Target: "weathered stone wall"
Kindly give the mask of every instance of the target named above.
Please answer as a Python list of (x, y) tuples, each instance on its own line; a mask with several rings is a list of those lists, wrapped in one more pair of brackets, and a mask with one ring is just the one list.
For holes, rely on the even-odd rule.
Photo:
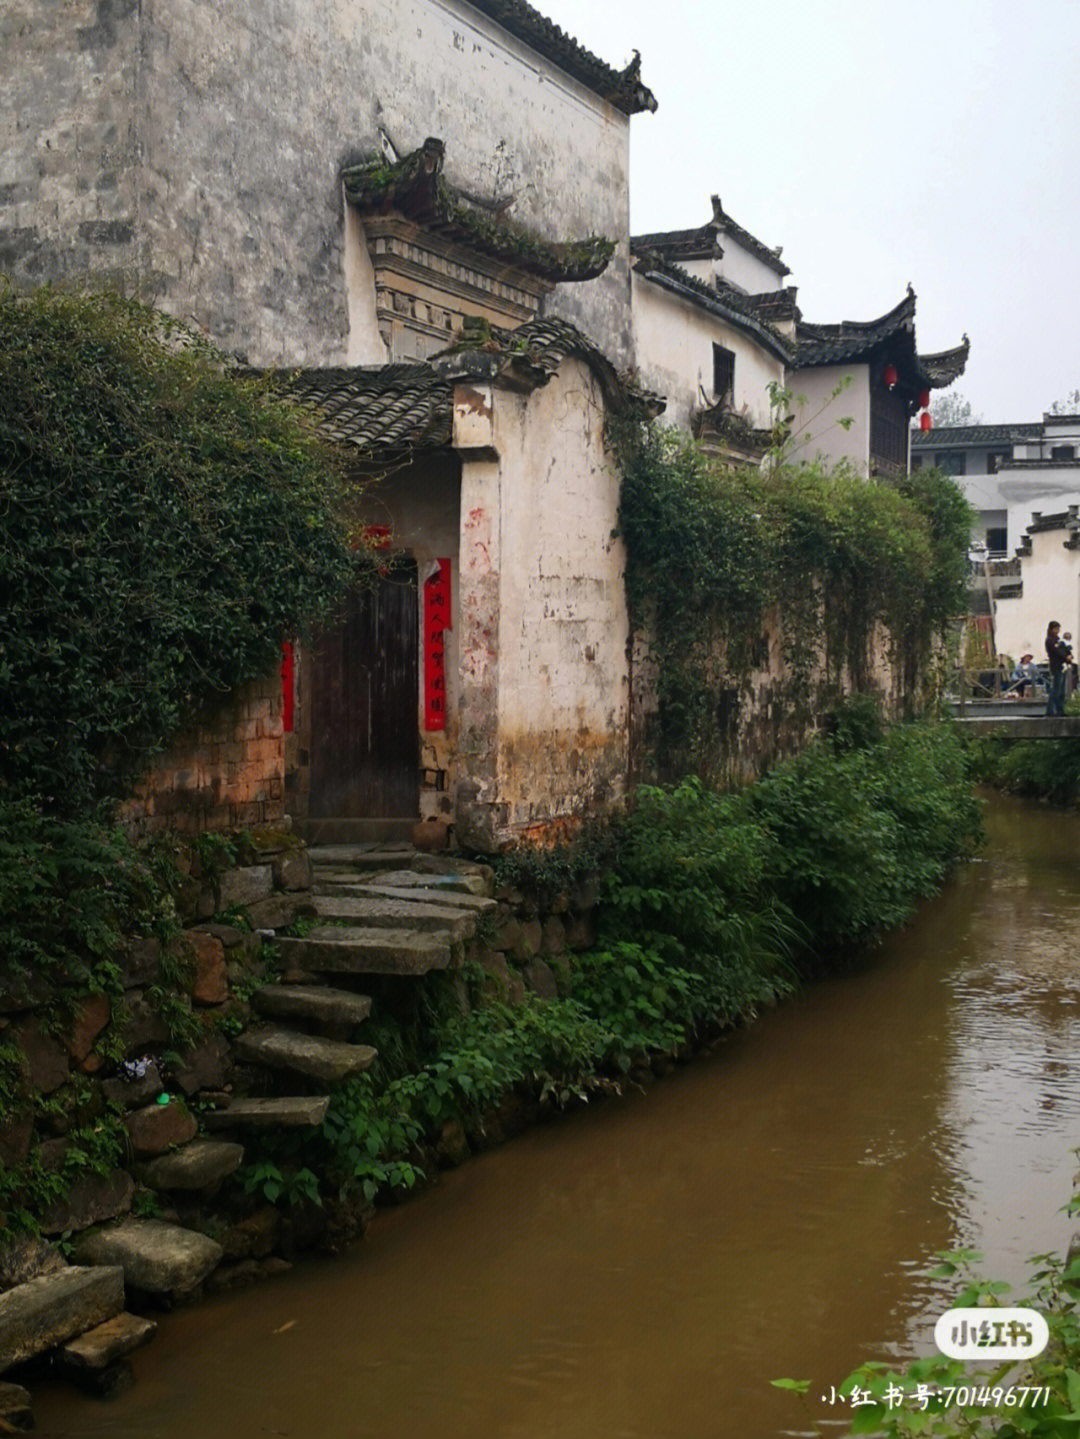
[(137, 133), (136, 102), (139, 67), (139, 21), (137, 0), (6, 0), (0, 11), (0, 266), (1, 271), (28, 285), (83, 277), (102, 284), (132, 285), (137, 269)]
[[(207, 327), (213, 339), (265, 366), (343, 363), (347, 354), (346, 235), (338, 177), (342, 164), (378, 150), (382, 133), (404, 154), (433, 134), (446, 141), (448, 177), (471, 191), (515, 195), (514, 217), (557, 240), (600, 234), (621, 240), (618, 255), (601, 279), (557, 293), (551, 302), (623, 364), (630, 354), (626, 235), (628, 226), (628, 118), (466, 6), (421, 0), (258, 0), (243, 8), (215, 0), (192, 6), (188, 0), (15, 0), (0, 19), (5, 56), (0, 93), (0, 261), (24, 284), (90, 272), (126, 278), (173, 313)], [(349, 244), (363, 243), (355, 226)]]
[[(759, 663), (746, 674), (715, 683), (713, 744), (720, 757), (713, 777), (727, 782), (748, 783), (760, 777), (770, 764), (793, 754), (804, 746), (842, 694), (851, 694), (856, 688), (846, 671), (838, 679), (820, 662), (803, 686), (796, 686), (784, 656), (781, 617), (774, 609), (765, 615), (760, 638)], [(658, 715), (657, 687), (659, 668), (649, 625), (634, 633), (631, 650), (630, 772), (632, 784), (678, 777), (661, 773), (657, 761)], [(887, 712), (899, 714), (903, 708), (902, 676), (890, 660), (888, 634), (880, 628), (870, 640), (868, 660), (868, 682), (881, 696)], [(716, 656), (716, 673), (724, 673), (720, 655)]]
[(186, 831), (227, 830), (280, 823), (285, 813), (281, 678), (278, 674), (243, 686), (220, 705), (193, 719), (141, 780), (120, 811), (120, 820), (133, 835), (144, 836), (170, 828)]

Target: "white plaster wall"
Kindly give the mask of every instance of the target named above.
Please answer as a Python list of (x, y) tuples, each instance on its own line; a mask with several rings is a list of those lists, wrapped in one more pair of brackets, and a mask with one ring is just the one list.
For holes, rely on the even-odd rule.
[[(382, 129), (403, 154), (434, 134), (446, 142), (448, 175), (472, 190), (518, 196), (512, 214), (554, 240), (600, 234), (620, 240), (618, 253), (604, 277), (553, 295), (550, 308), (577, 322), (620, 364), (630, 357), (628, 281), (628, 118), (457, 0), (252, 0), (242, 7), (224, 0), (16, 0), (0, 7), (5, 62), (0, 91), (0, 261), (29, 281), (124, 268), (167, 309), (205, 327), (213, 339), (264, 365), (331, 365), (370, 351), (362, 337), (347, 338), (345, 227), (338, 179), (341, 166), (377, 149)], [(98, 218), (107, 224), (81, 233), (79, 225)]]
[(1080, 492), (1080, 469), (1075, 466), (1058, 470), (1027, 471), (1002, 469), (997, 477), (1003, 505), (1008, 509), (1009, 542), (1012, 546), (1020, 543), (1036, 512), (1047, 515), (1064, 511), (1072, 504), (1077, 503)]
[(723, 254), (716, 268), (723, 278), (750, 294), (773, 292), (781, 287), (782, 279), (773, 269), (731, 237), (721, 235), (720, 243)]
[(603, 446), (604, 408), (592, 373), (581, 363), (567, 361), (548, 385), (526, 397), (496, 391), (494, 421), (500, 460), (500, 548), (498, 694), (498, 797), (506, 824), (517, 830), (576, 815), (620, 796), (626, 782), (629, 688), (626, 650), (629, 631), (624, 588), (625, 552), (615, 537), (620, 479)]
[[(794, 415), (792, 457), (798, 461), (810, 461), (820, 457), (831, 463), (843, 460), (853, 465), (858, 472), (865, 475), (869, 473), (870, 435), (870, 401), (869, 368), (865, 365), (823, 367), (791, 372), (787, 381), (794, 394), (793, 411)], [(833, 398), (833, 393), (841, 382), (850, 375), (850, 381), (839, 395)], [(853, 420), (849, 429), (843, 428), (838, 421), (847, 418)]]
[(1044, 637), (1050, 620), (1059, 620), (1063, 630), (1072, 633), (1074, 649), (1080, 649), (1080, 552), (1063, 548), (1069, 533), (1063, 529), (1036, 533), (1031, 536), (1032, 554), (1021, 558), (1023, 593), (1019, 599), (997, 599), (997, 650), (1016, 659), (1024, 651), (1030, 649), (1038, 661), (1045, 660)]
[(765, 426), (769, 421), (768, 382), (783, 381), (783, 362), (755, 343), (748, 335), (634, 273), (632, 277), (632, 308), (636, 364), (646, 384), (668, 398), (665, 421), (688, 429), (690, 411), (700, 406), (699, 387), (703, 388), (710, 404), (713, 399), (713, 343), (719, 344), (736, 354), (734, 396), (736, 410), (746, 406), (754, 425)]

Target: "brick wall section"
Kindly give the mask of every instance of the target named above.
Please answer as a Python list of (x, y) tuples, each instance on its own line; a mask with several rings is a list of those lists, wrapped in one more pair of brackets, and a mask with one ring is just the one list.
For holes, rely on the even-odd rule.
[(242, 687), (219, 706), (208, 710), (187, 726), (136, 787), (133, 797), (122, 806), (119, 818), (131, 835), (141, 837), (169, 828), (187, 831), (228, 830), (281, 823), (284, 815), (284, 757), (281, 680), (277, 674)]

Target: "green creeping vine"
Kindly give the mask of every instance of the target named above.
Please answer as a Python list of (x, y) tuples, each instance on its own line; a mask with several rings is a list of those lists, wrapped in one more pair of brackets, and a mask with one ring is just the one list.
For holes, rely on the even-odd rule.
[(646, 638), (657, 668), (658, 726), (654, 757), (659, 775), (670, 778), (690, 772), (719, 776), (730, 739), (731, 716), (768, 658), (767, 631), (779, 628), (785, 706), (798, 729), (806, 730), (814, 714), (845, 689), (870, 687), (875, 637), (884, 630), (903, 691), (912, 708), (932, 675), (935, 640), (965, 607), (970, 510), (954, 482), (926, 469), (896, 482), (867, 481), (842, 466), (830, 471), (813, 464), (774, 467), (769, 473), (717, 465), (678, 432), (661, 426), (614, 426), (611, 437), (623, 474), (619, 525), (628, 550), (627, 590), (634, 633)]
[(283, 636), (330, 610), (353, 577), (370, 570), (369, 547), (350, 548), (350, 489), (331, 455), (299, 412), (274, 399), (267, 382), (229, 373), (226, 360), (197, 334), (145, 306), (115, 296), (83, 297), (41, 291), (21, 297), (0, 282), (0, 567), (5, 579), (5, 623), (0, 634), (0, 785), (10, 797), (35, 796), (45, 810), (71, 817), (116, 800), (195, 708), (275, 669)]

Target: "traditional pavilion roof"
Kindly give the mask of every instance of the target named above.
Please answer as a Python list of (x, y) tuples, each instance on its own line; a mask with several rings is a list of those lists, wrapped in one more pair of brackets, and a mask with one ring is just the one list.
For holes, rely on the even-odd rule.
[(345, 169), (341, 176), (346, 198), (363, 216), (398, 213), (424, 229), (466, 245), (476, 251), (555, 283), (591, 280), (603, 272), (615, 250), (615, 242), (596, 235), (571, 243), (555, 243), (508, 219), (502, 206), (473, 197), (448, 182), (443, 175), (445, 150), (442, 139), (427, 138), (422, 147), (392, 164), (374, 159)]
[(524, 0), (468, 0), (475, 8), (597, 95), (628, 115), (657, 109), (657, 102), (652, 93), (641, 81), (639, 52), (635, 51), (629, 64), (621, 72), (606, 64)]
[(331, 442), (351, 448), (374, 460), (399, 452), (450, 446), (451, 440), (454, 383), (491, 383), (528, 392), (546, 384), (566, 358), (584, 361), (596, 378), (610, 413), (644, 419), (660, 414), (665, 402), (621, 376), (598, 348), (570, 323), (559, 318), (531, 321), (515, 330), (499, 330), (482, 325), (452, 348), (426, 362), (368, 367), (312, 369), (279, 373), (284, 392), (313, 413), (322, 434)]
[(912, 447), (922, 449), (970, 448), (975, 447), (1005, 445), (1041, 440), (1042, 436), (1042, 426), (1038, 424), (1021, 424), (987, 425), (978, 424), (967, 426), (942, 426), (926, 432), (919, 430), (913, 432), (911, 438)]
[(754, 337), (763, 346), (781, 360), (790, 362), (795, 349), (793, 343), (764, 318), (755, 304), (757, 297), (748, 296), (722, 280), (712, 284), (690, 274), (679, 266), (654, 254), (642, 252), (634, 263), (635, 273)]
[(969, 341), (965, 334), (961, 345), (949, 351), (920, 355), (915, 350), (914, 322), (916, 297), (910, 285), (904, 299), (886, 314), (867, 322), (844, 321), (837, 324), (813, 324), (800, 319), (796, 325), (795, 369), (871, 361), (887, 348), (905, 386), (912, 390), (942, 388), (952, 383), (963, 371), (969, 351)]
[(745, 250), (753, 255), (782, 277), (790, 274), (790, 269), (780, 259), (781, 248), (771, 249), (735, 222), (724, 210), (718, 196), (712, 196), (713, 218), (703, 226), (693, 229), (648, 233), (631, 238), (631, 253), (654, 252), (671, 261), (717, 258), (722, 255), (721, 236), (728, 235)]

